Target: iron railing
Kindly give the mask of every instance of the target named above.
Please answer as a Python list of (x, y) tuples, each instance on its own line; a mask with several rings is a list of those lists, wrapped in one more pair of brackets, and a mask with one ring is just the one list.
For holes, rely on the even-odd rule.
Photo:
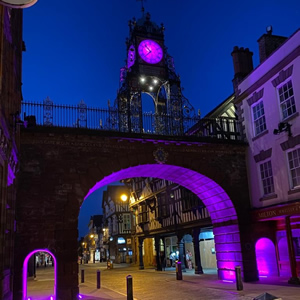
[[(112, 106), (105, 109), (87, 107), (85, 103), (81, 102), (77, 105), (69, 105), (53, 104), (52, 100), (47, 99), (43, 102), (23, 102), (22, 105), (21, 115), (28, 126), (45, 126), (64, 127), (85, 128), (89, 129), (139, 133), (175, 136), (194, 135), (204, 137), (211, 137), (221, 139), (241, 140), (241, 133), (239, 124), (237, 120), (233, 118), (223, 118), (211, 119), (195, 117), (183, 117), (176, 119), (169, 115), (159, 115), (152, 113), (142, 113), (142, 128), (130, 127), (130, 115), (122, 113)], [(124, 117), (129, 120), (128, 125), (124, 129)], [(120, 120), (122, 120), (123, 127), (120, 126)]]

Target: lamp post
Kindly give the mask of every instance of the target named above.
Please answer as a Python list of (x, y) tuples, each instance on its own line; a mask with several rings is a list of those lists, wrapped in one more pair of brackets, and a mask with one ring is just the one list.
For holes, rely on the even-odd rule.
[(91, 245), (94, 246), (90, 248), (91, 250), (90, 249), (90, 253), (92, 249), (93, 251), (93, 263), (95, 263), (95, 253), (96, 249), (95, 244), (95, 236), (96, 235), (92, 234), (90, 236), (91, 241)]

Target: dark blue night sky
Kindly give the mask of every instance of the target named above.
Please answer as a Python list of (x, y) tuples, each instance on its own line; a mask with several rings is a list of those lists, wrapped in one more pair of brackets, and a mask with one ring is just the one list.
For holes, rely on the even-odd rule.
[[(48, 96), (57, 104), (78, 104), (82, 98), (88, 106), (106, 107), (108, 99), (114, 102), (119, 84), (119, 69), (125, 65), (126, 53), (125, 39), (128, 35), (128, 20), (141, 17), (141, 3), (134, 0), (40, 0), (32, 7), (24, 10), (24, 39), (27, 51), (23, 55), (23, 100), (42, 101)], [(203, 116), (215, 107), (233, 92), (232, 84), (233, 72), (231, 53), (234, 46), (249, 48), (254, 54), (254, 67), (258, 66), (258, 50), (257, 39), (266, 32), (266, 26), (273, 25), (273, 35), (291, 36), (300, 26), (300, 0), (255, 0), (249, 1), (227, 0), (206, 1), (198, 0), (147, 0), (144, 5), (146, 12), (150, 12), (152, 21), (165, 26), (165, 43), (174, 59), (176, 70), (180, 75), (185, 95), (196, 109), (200, 109)], [(94, 197), (97, 201), (98, 210), (91, 200), (87, 200), (82, 209), (79, 220), (80, 235), (84, 234), (90, 215), (101, 213), (101, 203), (98, 197)], [(83, 215), (87, 216), (83, 222)]]

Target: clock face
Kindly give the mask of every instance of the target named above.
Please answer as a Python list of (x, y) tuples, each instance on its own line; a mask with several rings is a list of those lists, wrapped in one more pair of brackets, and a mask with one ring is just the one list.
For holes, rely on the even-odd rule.
[(159, 63), (162, 59), (163, 55), (163, 51), (160, 45), (156, 42), (152, 40), (144, 40), (139, 44), (138, 48), (138, 52), (141, 58), (146, 62), (150, 64), (155, 64)]

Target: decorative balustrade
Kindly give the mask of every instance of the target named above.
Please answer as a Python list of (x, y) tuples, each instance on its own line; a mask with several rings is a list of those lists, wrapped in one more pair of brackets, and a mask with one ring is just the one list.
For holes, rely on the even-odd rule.
[(21, 115), (29, 126), (42, 126), (65, 127), (84, 128), (96, 130), (102, 130), (122, 132), (150, 134), (173, 136), (182, 136), (191, 135), (221, 139), (242, 140), (239, 122), (233, 118), (223, 118), (211, 119), (195, 117), (192, 118), (182, 117), (178, 119), (170, 115), (160, 115), (152, 113), (141, 113), (141, 127), (131, 126), (131, 116), (120, 111), (114, 107), (109, 107), (106, 109), (88, 107), (82, 100), (78, 105), (67, 105), (55, 104), (48, 98), (42, 102), (22, 102), (22, 108)]

